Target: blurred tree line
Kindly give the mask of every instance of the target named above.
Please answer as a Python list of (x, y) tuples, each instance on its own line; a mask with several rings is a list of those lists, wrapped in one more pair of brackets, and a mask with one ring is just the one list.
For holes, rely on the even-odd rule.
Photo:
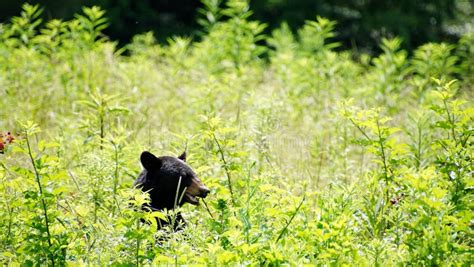
[[(299, 28), (308, 19), (314, 19), (317, 14), (339, 22), (336, 28), (338, 35), (336, 39), (342, 43), (344, 48), (349, 48), (359, 51), (370, 52), (376, 50), (382, 37), (400, 36), (404, 41), (404, 48), (411, 50), (425, 42), (453, 41), (463, 34), (469, 31), (474, 31), (474, 0), (310, 0), (250, 0), (250, 6), (254, 13), (253, 18), (268, 24), (268, 33), (285, 21), (293, 29)], [(199, 14), (198, 10), (204, 6), (199, 0), (181, 0), (177, 1), (167, 0), (69, 0), (65, 2), (54, 0), (33, 0), (29, 1), (11, 0), (0, 0), (0, 22), (8, 21), (11, 16), (19, 15), (21, 6), (25, 2), (39, 4), (44, 8), (46, 19), (57, 18), (70, 19), (74, 13), (80, 12), (82, 6), (98, 5), (106, 10), (110, 25), (105, 32), (112, 39), (125, 43), (129, 41), (134, 34), (153, 31), (158, 40), (163, 41), (171, 35), (197, 35), (200, 27), (197, 22)]]

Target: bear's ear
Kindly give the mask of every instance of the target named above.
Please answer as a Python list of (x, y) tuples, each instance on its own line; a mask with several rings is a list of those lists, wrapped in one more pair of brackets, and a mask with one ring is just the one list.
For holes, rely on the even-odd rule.
[(147, 151), (143, 151), (140, 157), (141, 162), (143, 166), (146, 170), (153, 170), (160, 169), (162, 164), (160, 159), (155, 156), (151, 153)]
[(178, 155), (178, 159), (180, 159), (185, 162), (186, 162), (186, 154), (187, 156), (186, 151), (184, 151), (179, 157)]

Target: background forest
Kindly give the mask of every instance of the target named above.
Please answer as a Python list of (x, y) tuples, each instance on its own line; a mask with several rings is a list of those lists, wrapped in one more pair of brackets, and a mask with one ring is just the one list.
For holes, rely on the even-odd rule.
[[(426, 42), (456, 41), (464, 34), (472, 30), (474, 26), (474, 3), (469, 0), (419, 0), (415, 1), (385, 0), (352, 0), (348, 1), (334, 0), (250, 0), (249, 4), (253, 19), (268, 24), (264, 31), (267, 35), (285, 21), (294, 32), (304, 25), (306, 20), (313, 20), (318, 15), (336, 21), (334, 40), (341, 42), (342, 48), (352, 49), (354, 53), (381, 53), (378, 45), (383, 38), (401, 37), (404, 41), (402, 47), (410, 52)], [(31, 0), (27, 1), (11, 0), (0, 0), (0, 23), (19, 13), (24, 2), (41, 5), (44, 10), (42, 17), (47, 20), (61, 18), (65, 20), (71, 19), (84, 6), (99, 6), (106, 10), (109, 25), (103, 32), (113, 40), (119, 40), (122, 45), (128, 43), (134, 35), (153, 30), (158, 42), (165, 42), (169, 36), (192, 36), (199, 41), (202, 37), (202, 19), (218, 20), (219, 18), (206, 17), (202, 15), (208, 6), (224, 7), (226, 2), (219, 0), (208, 0), (204, 1), (186, 0), (175, 1), (165, 0), (68, 0), (66, 5), (62, 1), (46, 0)]]

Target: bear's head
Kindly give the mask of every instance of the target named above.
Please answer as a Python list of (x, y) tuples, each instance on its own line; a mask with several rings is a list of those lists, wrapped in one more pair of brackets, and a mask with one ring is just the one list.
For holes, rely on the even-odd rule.
[(200, 180), (191, 168), (186, 162), (186, 151), (178, 157), (165, 156), (157, 157), (148, 151), (144, 151), (141, 155), (140, 159), (144, 169), (140, 176), (137, 180), (138, 184), (142, 186), (142, 190), (150, 192), (151, 206), (156, 209), (172, 209), (177, 206), (180, 206), (187, 202), (194, 205), (199, 205), (198, 197), (205, 198), (210, 191)]

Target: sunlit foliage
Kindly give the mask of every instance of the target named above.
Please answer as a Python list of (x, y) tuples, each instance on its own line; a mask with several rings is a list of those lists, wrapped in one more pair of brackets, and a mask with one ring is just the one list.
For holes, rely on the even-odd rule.
[[(21, 15), (0, 26), (0, 174), (0, 262), (4, 264), (77, 265), (145, 265), (186, 264), (274, 265), (287, 264), (378, 266), (406, 265), (427, 266), (449, 265), (468, 266), (472, 260), (473, 120), (473, 37), (467, 34), (458, 44), (431, 43), (421, 46), (411, 55), (400, 48), (401, 38), (384, 39), (380, 45), (382, 53), (375, 57), (364, 55), (356, 58), (348, 51), (335, 52), (335, 22), (318, 16), (294, 33), (284, 24), (270, 35), (263, 35), (265, 24), (252, 20), (247, 1), (229, 0), (222, 9), (212, 1), (206, 1), (208, 10), (202, 10), (202, 40), (196, 43), (185, 37), (171, 38), (166, 46), (157, 44), (151, 32), (136, 36), (132, 43), (120, 48), (101, 33), (107, 25), (106, 13), (97, 7), (86, 8), (71, 21), (39, 20), (40, 7), (25, 4)], [(138, 208), (148, 201), (147, 195), (131, 187), (141, 168), (138, 158), (142, 150), (149, 150), (158, 155), (179, 155), (186, 146), (188, 151), (188, 161), (212, 192), (199, 207), (184, 206), (181, 210), (189, 224), (182, 232), (156, 231), (155, 217), (165, 218), (161, 212), (146, 212)]]

